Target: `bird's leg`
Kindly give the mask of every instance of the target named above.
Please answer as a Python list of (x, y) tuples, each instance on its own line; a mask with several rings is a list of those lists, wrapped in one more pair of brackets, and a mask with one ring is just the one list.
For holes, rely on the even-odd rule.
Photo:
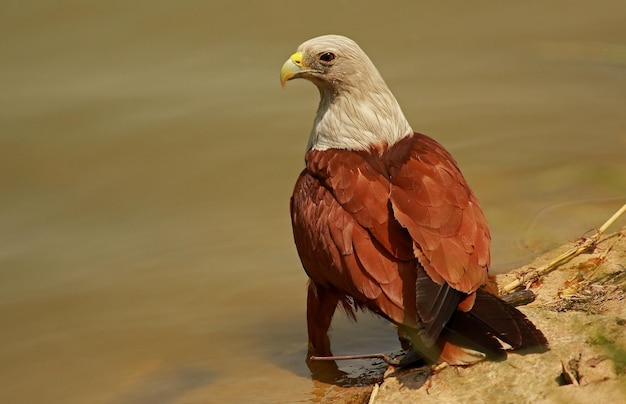
[(332, 356), (328, 334), (334, 312), (339, 301), (338, 295), (333, 291), (319, 286), (310, 281), (308, 286), (307, 305), (308, 349), (306, 363), (311, 373), (313, 379), (329, 383), (333, 383), (345, 376), (345, 372), (341, 371), (334, 360), (320, 361), (314, 360), (315, 355), (320, 355), (323, 357), (328, 357)]
[(339, 297), (334, 291), (319, 286), (311, 281), (308, 286), (307, 307), (307, 321), (309, 345), (309, 354), (314, 354), (322, 356), (331, 356), (330, 343), (328, 333), (335, 310), (339, 301)]

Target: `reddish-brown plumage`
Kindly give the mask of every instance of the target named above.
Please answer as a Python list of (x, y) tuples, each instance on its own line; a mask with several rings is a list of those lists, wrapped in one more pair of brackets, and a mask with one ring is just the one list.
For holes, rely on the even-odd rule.
[[(320, 355), (330, 355), (327, 333), (335, 308), (340, 303), (354, 317), (354, 308), (366, 308), (394, 322), (407, 332), (414, 346), (429, 359), (465, 363), (463, 346), (485, 351), (494, 350), (492, 340), (482, 345), (479, 340), (496, 336), (516, 348), (546, 344), (545, 339), (520, 312), (513, 308), (502, 309), (514, 329), (530, 327), (526, 341), (516, 336), (506, 340), (509, 329), (479, 331), (459, 329), (471, 322), (475, 311), (484, 316), (489, 316), (490, 299), (497, 299), (481, 291), (476, 301), (483, 305), (478, 311), (474, 302), (478, 288), (487, 282), (487, 271), (490, 261), (490, 236), (486, 221), (477, 201), (450, 154), (434, 140), (417, 132), (388, 147), (380, 147), (365, 151), (335, 149), (307, 151), (306, 166), (297, 181), (291, 203), (291, 210), (295, 242), (304, 267), (310, 279), (307, 315), (310, 345)], [(459, 335), (468, 337), (470, 343), (465, 345)]]
[(396, 323), (403, 346), (413, 349), (430, 361), (443, 360), (452, 364), (470, 364), (486, 357), (501, 358), (506, 355), (501, 341), (514, 349), (547, 346), (545, 338), (522, 313), (481, 288), (488, 280), (490, 235), (485, 218), (475, 198), (450, 154), (434, 140), (413, 131), (396, 100), (370, 59), (354, 41), (338, 35), (326, 35), (305, 41), (281, 68), (281, 85), (294, 78), (309, 79), (320, 90), (320, 102), (309, 139), (306, 166), (296, 184), (291, 205), (294, 236), (300, 258), (310, 278), (307, 303), (307, 319), (310, 347), (319, 355), (330, 355), (330, 343), (327, 333), (336, 307), (340, 303), (353, 318), (356, 308), (366, 308)]

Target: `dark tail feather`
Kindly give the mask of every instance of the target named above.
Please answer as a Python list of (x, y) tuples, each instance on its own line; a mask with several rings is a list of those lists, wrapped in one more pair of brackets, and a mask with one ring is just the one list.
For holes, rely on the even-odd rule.
[(546, 351), (548, 343), (545, 337), (523, 313), (497, 297), (478, 289), (474, 307), (468, 312), (456, 311), (446, 326), (446, 332), (449, 336), (451, 342), (486, 353), (490, 359), (503, 359), (507, 356), (504, 349), (498, 339), (511, 346), (512, 350), (529, 349), (536, 351)]
[(453, 315), (461, 298), (462, 293), (452, 288), (446, 282), (441, 285), (434, 282), (426, 273), (423, 267), (419, 266), (416, 284), (416, 304), (417, 312), (423, 326), (420, 330), (420, 337), (426, 346), (433, 346), (444, 328), (446, 323)]
[(457, 346), (468, 348), (485, 353), (490, 360), (504, 360), (507, 355), (501, 343), (495, 336), (493, 330), (482, 322), (476, 320), (476, 318), (467, 312), (456, 311), (446, 326), (443, 333), (443, 339)]
[(478, 290), (475, 305), (469, 313), (473, 315), (476, 319), (484, 323), (493, 330), (498, 338), (510, 345), (515, 349), (547, 347), (549, 343), (542, 332), (536, 328), (534, 324), (522, 313), (516, 308), (497, 297), (481, 290)]

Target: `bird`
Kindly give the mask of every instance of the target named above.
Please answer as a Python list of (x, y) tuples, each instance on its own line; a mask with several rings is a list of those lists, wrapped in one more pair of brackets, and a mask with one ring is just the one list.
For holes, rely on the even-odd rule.
[(288, 80), (303, 78), (313, 83), (319, 90), (320, 100), (306, 148), (305, 167), (297, 179), (290, 202), (293, 236), (299, 257), (309, 279), (307, 293), (308, 351), (320, 356), (332, 356), (329, 329), (337, 307), (342, 308), (355, 322), (357, 310), (373, 312), (395, 324), (402, 347), (416, 354), (427, 363), (445, 362), (451, 365), (469, 365), (484, 359), (504, 360), (510, 350), (547, 349), (548, 343), (542, 332), (520, 311), (502, 300), (487, 288), (491, 237), (486, 219), (475, 195), (468, 185), (452, 155), (437, 141), (412, 129), (399, 104), (372, 61), (356, 42), (344, 36), (332, 34), (316, 37), (302, 43), (282, 66), (279, 78), (284, 89)]

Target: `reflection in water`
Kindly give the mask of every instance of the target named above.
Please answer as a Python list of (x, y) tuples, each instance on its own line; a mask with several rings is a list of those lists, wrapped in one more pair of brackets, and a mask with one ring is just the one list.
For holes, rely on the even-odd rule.
[(307, 355), (306, 362), (310, 372), (312, 379), (327, 384), (331, 384), (343, 387), (360, 386), (368, 386), (380, 381), (387, 366), (386, 362), (379, 360), (350, 360), (341, 370), (335, 361), (320, 361), (310, 360)]
[[(301, 41), (331, 31), (356, 38), (379, 67), (415, 129), (435, 137), (453, 153), (478, 196), (492, 228), (494, 269), (504, 270), (601, 223), (621, 205), (626, 185), (626, 137), (624, 61), (619, 55), (626, 33), (621, 7), (609, 2), (480, 4), (406, 2), (391, 8), (384, 2), (322, 2), (304, 12), (285, 2), (106, 2), (29, 0), (4, 4), (0, 19), (0, 105), (0, 402), (14, 403), (219, 402), (305, 402), (357, 393), (343, 386), (376, 379), (383, 367), (375, 361), (338, 363), (339, 371), (346, 373), (331, 385), (312, 380), (304, 359), (306, 347), (305, 310), (306, 278), (293, 247), (287, 203), (299, 170), (318, 95), (309, 83), (296, 83), (283, 92), (278, 81), (280, 65)], [(384, 322), (361, 314), (356, 325), (338, 313), (331, 336), (336, 354), (391, 352), (399, 349), (394, 329)]]

